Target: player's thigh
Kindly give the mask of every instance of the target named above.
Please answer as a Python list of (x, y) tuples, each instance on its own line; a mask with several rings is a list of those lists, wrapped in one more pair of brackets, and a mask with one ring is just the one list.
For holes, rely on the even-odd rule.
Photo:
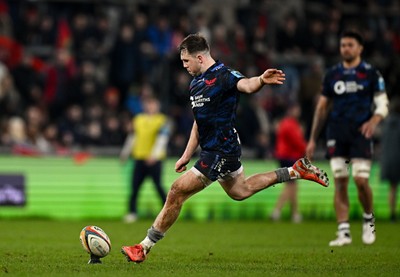
[(243, 167), (241, 167), (237, 172), (233, 172), (233, 175), (231, 172), (230, 178), (220, 179), (217, 181), (219, 182), (221, 186), (228, 195), (234, 198), (239, 197), (240, 192), (242, 189), (246, 181), (243, 169)]

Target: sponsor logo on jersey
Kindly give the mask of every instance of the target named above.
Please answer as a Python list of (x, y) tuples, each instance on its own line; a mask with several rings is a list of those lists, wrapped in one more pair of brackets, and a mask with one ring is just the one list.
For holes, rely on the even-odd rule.
[(210, 80), (206, 80), (204, 81), (207, 86), (213, 86), (215, 83), (217, 79), (218, 78), (214, 78)]
[(245, 76), (243, 74), (238, 71), (234, 70), (233, 70), (229, 72), (231, 73), (231, 74), (238, 78), (242, 78)]
[(379, 91), (384, 91), (385, 89), (385, 83), (383, 77), (379, 77), (378, 82), (378, 87)]
[(354, 81), (340, 81), (342, 80), (335, 82), (334, 86), (333, 87), (335, 93), (339, 95), (346, 93), (355, 93), (364, 89), (364, 86), (360, 84), (356, 84), (358, 83)]
[(202, 96), (204, 95), (198, 95), (194, 96), (191, 96), (190, 99), (192, 108), (199, 107), (203, 107), (205, 103), (206, 102), (210, 102), (210, 98), (208, 97), (206, 98)]
[(368, 78), (367, 77), (367, 74), (364, 72), (357, 72), (356, 74), (357, 78), (364, 79)]

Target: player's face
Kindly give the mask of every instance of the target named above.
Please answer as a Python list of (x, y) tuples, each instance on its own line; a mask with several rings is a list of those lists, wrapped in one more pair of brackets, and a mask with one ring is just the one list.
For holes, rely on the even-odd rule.
[(150, 114), (154, 114), (158, 113), (160, 109), (158, 101), (154, 100), (147, 100), (144, 104), (144, 109), (146, 113)]
[(350, 62), (356, 59), (361, 55), (363, 47), (356, 39), (349, 37), (345, 37), (340, 40), (340, 53), (344, 61), (349, 62)]
[(199, 75), (201, 72), (201, 64), (199, 56), (196, 54), (189, 54), (186, 50), (182, 50), (180, 54), (180, 57), (182, 61), (183, 65), (183, 67), (187, 70), (190, 75), (195, 76)]

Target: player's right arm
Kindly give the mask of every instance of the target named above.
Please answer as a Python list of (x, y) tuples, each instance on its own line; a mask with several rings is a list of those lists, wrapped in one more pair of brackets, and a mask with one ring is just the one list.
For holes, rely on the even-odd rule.
[(176, 162), (175, 167), (175, 171), (179, 173), (183, 172), (187, 169), (186, 166), (189, 162), (193, 154), (196, 150), (199, 144), (199, 140), (198, 127), (196, 121), (194, 121), (189, 140), (187, 144), (186, 148), (183, 154), (180, 159)]
[(307, 146), (306, 150), (306, 154), (308, 158), (312, 159), (316, 146), (316, 141), (321, 130), (326, 120), (328, 112), (329, 102), (329, 98), (323, 95), (320, 95), (314, 114), (311, 132), (309, 140)]
[(121, 163), (125, 163), (129, 158), (129, 157), (131, 154), (133, 145), (135, 140), (134, 135), (132, 132), (131, 134), (129, 134), (125, 140), (124, 144), (120, 153), (120, 159)]
[(266, 84), (273, 85), (278, 85), (283, 84), (283, 83), (285, 79), (285, 75), (282, 70), (274, 69), (267, 69), (264, 73), (259, 76), (248, 78), (244, 78), (240, 79), (237, 83), (237, 88), (240, 92), (249, 93), (249, 94), (257, 92)]

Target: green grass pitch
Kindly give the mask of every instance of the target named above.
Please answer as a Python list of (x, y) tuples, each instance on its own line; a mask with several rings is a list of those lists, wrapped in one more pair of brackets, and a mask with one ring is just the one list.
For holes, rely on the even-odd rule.
[[(253, 221), (217, 221), (199, 222), (180, 220), (170, 229), (165, 238), (155, 246), (145, 262), (141, 264), (128, 263), (120, 252), (120, 246), (137, 243), (143, 238), (152, 221), (142, 221), (132, 224), (125, 224), (119, 221), (89, 220), (75, 221), (41, 220), (29, 219), (7, 220), (1, 219), (0, 224), (0, 276), (398, 276), (400, 265), (400, 251), (399, 226), (385, 221), (377, 222), (377, 240), (374, 245), (366, 246), (361, 243), (361, 222), (357, 221), (352, 223), (353, 244), (342, 248), (333, 248), (328, 246), (328, 241), (334, 237), (336, 226), (333, 221), (309, 221), (299, 224), (287, 222), (273, 223), (267, 220)], [(101, 265), (87, 265), (89, 256), (82, 248), (79, 241), (80, 230), (87, 225), (97, 225), (104, 229), (111, 239), (112, 249)]]

